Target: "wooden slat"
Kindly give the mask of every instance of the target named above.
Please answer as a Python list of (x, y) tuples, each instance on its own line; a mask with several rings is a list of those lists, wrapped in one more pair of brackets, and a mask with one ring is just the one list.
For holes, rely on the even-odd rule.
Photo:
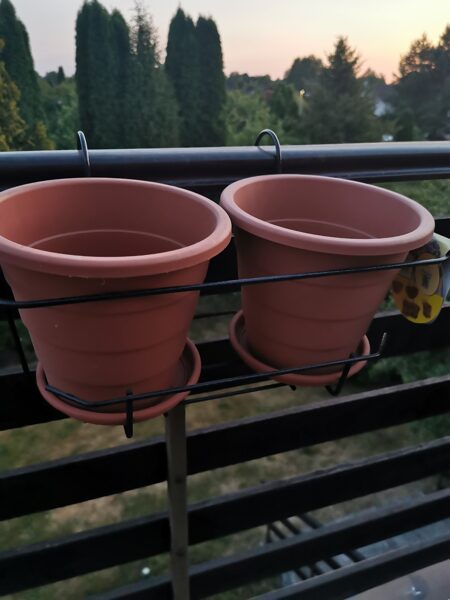
[[(430, 444), (425, 447), (398, 451), (282, 481), (276, 481), (196, 504), (189, 508), (190, 545), (195, 544), (289, 517), (297, 512), (306, 512), (407, 483), (434, 474), (450, 467), (450, 438), (444, 442)], [(169, 527), (167, 513), (159, 514), (89, 531), (15, 550), (0, 553), (0, 593), (9, 593), (169, 551)], [(367, 523), (367, 529), (356, 534), (366, 538), (371, 535), (383, 540), (389, 533), (406, 531), (450, 516), (450, 490), (445, 490), (409, 503), (380, 510), (368, 519), (364, 517), (354, 523)], [(320, 542), (316, 549), (318, 560), (330, 555), (330, 541)], [(350, 542), (353, 526), (344, 524), (338, 527), (347, 530), (348, 550), (361, 544), (357, 541)]]
[[(189, 475), (345, 437), (404, 423), (450, 411), (449, 395), (450, 387), (450, 375), (409, 384), (391, 387), (337, 399), (333, 399), (189, 432), (187, 444)], [(75, 503), (164, 481), (167, 473), (164, 441), (160, 437), (152, 440), (48, 462), (0, 473), (0, 520)]]
[(35, 380), (35, 371), (33, 370), (29, 379), (22, 371), (0, 375), (0, 431), (63, 419), (66, 416), (54, 409), (44, 400), (38, 390)]
[(391, 551), (384, 554), (321, 576), (321, 577), (301, 584), (297, 584), (277, 591), (259, 596), (259, 600), (280, 600), (285, 598), (303, 600), (317, 600), (321, 598), (331, 598), (335, 600), (345, 600), (350, 596), (369, 590), (388, 582), (450, 558), (450, 538), (445, 534), (437, 538), (413, 544), (401, 549)]
[[(319, 530), (308, 532), (228, 557), (217, 559), (192, 567), (190, 571), (193, 598), (203, 598), (282, 573), (306, 564), (318, 561), (329, 555), (343, 554), (352, 549), (368, 545), (410, 530), (417, 526), (421, 526), (447, 518), (450, 514), (450, 507), (448, 503), (450, 491), (435, 493), (427, 499), (412, 502), (408, 505), (384, 508), (372, 513), (365, 512), (353, 518), (323, 527)], [(155, 580), (133, 584), (96, 596), (97, 600), (107, 600), (155, 598), (159, 599), (170, 598), (170, 580), (166, 576)], [(366, 589), (378, 584), (377, 574), (385, 578), (380, 583), (396, 576), (395, 565), (389, 563), (393, 558), (388, 553), (373, 560), (383, 565), (385, 571), (373, 573), (373, 561), (360, 561), (353, 573), (353, 586), (358, 581), (364, 585), (364, 573), (370, 574)], [(322, 577), (316, 577), (306, 586), (299, 584), (298, 589), (307, 589), (316, 592), (316, 596), (306, 595), (307, 598), (336, 598), (334, 594), (320, 596)], [(450, 539), (447, 534), (444, 557), (450, 554)], [(335, 571), (334, 583), (340, 579), (339, 574), (348, 570), (343, 568)], [(429, 550), (433, 549), (434, 541), (416, 545), (416, 547), (428, 546)], [(442, 550), (439, 545), (442, 538), (438, 541), (439, 551), (434, 548), (433, 557)], [(353, 587), (352, 594), (360, 589)]]

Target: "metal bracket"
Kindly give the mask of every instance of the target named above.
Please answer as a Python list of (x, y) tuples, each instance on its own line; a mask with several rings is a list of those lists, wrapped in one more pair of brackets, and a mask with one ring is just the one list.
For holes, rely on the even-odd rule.
[(281, 145), (279, 139), (277, 135), (273, 130), (269, 129), (263, 129), (257, 136), (255, 142), (255, 146), (259, 147), (261, 139), (266, 135), (270, 137), (275, 147), (276, 157), (276, 172), (281, 175), (282, 171), (282, 156)]
[(90, 160), (89, 151), (86, 139), (84, 132), (81, 130), (77, 132), (77, 147), (80, 151), (82, 155), (84, 174), (87, 178), (91, 176), (91, 167)]
[[(334, 386), (325, 386), (326, 390), (333, 396), (338, 396), (341, 392), (346, 381), (351, 367), (351, 363), (347, 363), (344, 367), (341, 374), (340, 378)], [(384, 332), (381, 339), (378, 349), (373, 358), (378, 358), (382, 356), (386, 344), (387, 338), (387, 332)], [(357, 355), (354, 353), (349, 354), (349, 359), (352, 359)]]
[(187, 501), (187, 461), (185, 408), (183, 404), (179, 404), (165, 414), (165, 429), (167, 460), (167, 478), (169, 505), (169, 512), (171, 543), (171, 572), (173, 600), (190, 600), (189, 563), (188, 552), (189, 546)]
[[(123, 426), (126, 437), (130, 439), (133, 437), (134, 422), (133, 421), (133, 401), (130, 397), (130, 399), (126, 400), (126, 420)], [(132, 390), (127, 390), (127, 396), (132, 396), (133, 394)]]

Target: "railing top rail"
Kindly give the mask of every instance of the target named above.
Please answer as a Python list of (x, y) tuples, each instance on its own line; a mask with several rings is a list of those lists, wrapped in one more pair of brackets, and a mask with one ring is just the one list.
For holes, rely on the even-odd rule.
[[(92, 176), (136, 178), (167, 182), (186, 187), (222, 187), (239, 178), (275, 172), (276, 158), (274, 150), (270, 146), (256, 147), (179, 148), (89, 150)], [(287, 173), (323, 174), (367, 181), (379, 181), (442, 178), (450, 178), (450, 142), (392, 142), (386, 143), (341, 144), (282, 146), (283, 170)], [(0, 179), (2, 188), (38, 180), (85, 176), (85, 165), (80, 150), (58, 151), (6, 152), (0, 154)]]

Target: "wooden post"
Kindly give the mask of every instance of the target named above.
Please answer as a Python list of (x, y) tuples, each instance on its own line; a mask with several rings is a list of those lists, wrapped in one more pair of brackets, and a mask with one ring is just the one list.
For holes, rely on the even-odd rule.
[(171, 564), (173, 600), (189, 600), (190, 594), (188, 568), (188, 528), (187, 505), (187, 469), (185, 405), (181, 403), (167, 413), (165, 421), (166, 427), (166, 441), (168, 472), (168, 489), (169, 511), (171, 538)]

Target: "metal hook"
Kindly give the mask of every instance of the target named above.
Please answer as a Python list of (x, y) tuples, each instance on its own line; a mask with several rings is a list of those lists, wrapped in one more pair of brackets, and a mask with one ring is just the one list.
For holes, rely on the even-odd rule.
[[(331, 385), (325, 386), (326, 390), (333, 396), (338, 396), (341, 392), (345, 383), (346, 383), (351, 366), (351, 364), (347, 363), (341, 373), (341, 375), (338, 381), (333, 388)], [(387, 340), (387, 332), (383, 332), (380, 343), (378, 349), (372, 358), (379, 358), (383, 355)], [(358, 353), (351, 353), (349, 358), (354, 358)], [(364, 360), (364, 357), (361, 358)]]
[(257, 136), (255, 142), (255, 146), (259, 147), (259, 144), (264, 135), (268, 135), (271, 139), (275, 147), (276, 157), (276, 161), (277, 173), (282, 174), (282, 160), (281, 145), (279, 139), (277, 135), (273, 130), (269, 129), (263, 129)]
[[(341, 373), (341, 375), (338, 381), (333, 388), (331, 385), (325, 386), (327, 391), (333, 396), (338, 396), (341, 392), (345, 383), (346, 382), (352, 365), (348, 363), (344, 367)], [(355, 353), (351, 353), (348, 358), (353, 358), (355, 355)]]
[(84, 132), (80, 130), (77, 133), (77, 148), (81, 151), (82, 155), (84, 170), (84, 174), (87, 178), (91, 176), (91, 166), (90, 162), (89, 151), (86, 139)]
[[(134, 423), (133, 416), (133, 401), (133, 399), (126, 400), (126, 418), (125, 422), (123, 426), (125, 434), (128, 439), (133, 437), (133, 432), (134, 434), (133, 427)], [(132, 390), (127, 390), (127, 396), (133, 395)]]

